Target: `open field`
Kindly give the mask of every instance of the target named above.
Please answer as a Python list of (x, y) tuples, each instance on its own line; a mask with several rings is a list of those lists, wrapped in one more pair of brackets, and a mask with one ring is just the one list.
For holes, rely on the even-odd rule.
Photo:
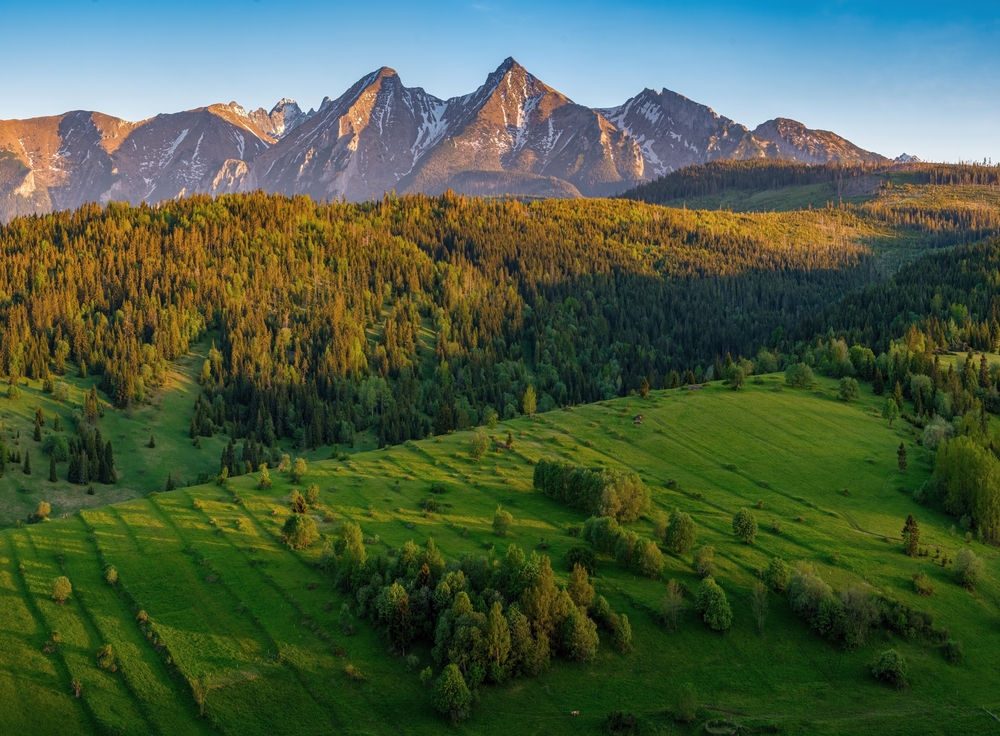
[[(539, 677), (485, 688), (468, 721), (452, 730), (469, 734), (598, 733), (609, 710), (640, 714), (663, 733), (692, 733), (709, 717), (730, 715), (754, 732), (889, 734), (1000, 733), (1000, 725), (983, 710), (999, 707), (1000, 566), (991, 548), (969, 544), (986, 559), (987, 579), (974, 594), (963, 590), (932, 557), (906, 558), (899, 539), (904, 517), (912, 511), (922, 526), (921, 544), (953, 556), (966, 542), (949, 532), (953, 519), (914, 504), (908, 494), (928, 479), (931, 460), (902, 421), (892, 430), (874, 413), (878, 402), (865, 387), (863, 400), (847, 405), (836, 400), (835, 382), (821, 379), (817, 391), (775, 390), (783, 379), (769, 375), (737, 394), (716, 383), (700, 391), (677, 390), (583, 406), (499, 424), (495, 434), (515, 433), (514, 450), (472, 462), (466, 432), (355, 455), (346, 461), (312, 462), (299, 488), (316, 482), (321, 490), (316, 516), (321, 530), (332, 537), (342, 519), (357, 520), (374, 550), (434, 537), (447, 559), (513, 543), (531, 550), (544, 541), (558, 575), (566, 577), (566, 551), (581, 542), (567, 532), (586, 517), (532, 491), (532, 461), (550, 457), (588, 466), (618, 466), (638, 471), (654, 495), (651, 516), (679, 508), (694, 516), (701, 543), (715, 546), (717, 576), (734, 609), (734, 627), (724, 635), (713, 633), (690, 611), (673, 634), (656, 619), (668, 577), (696, 588), (690, 555), (668, 555), (662, 581), (639, 578), (603, 558), (593, 585), (633, 622), (635, 652), (622, 656), (603, 641), (596, 659), (582, 665), (559, 661)], [(295, 554), (277, 542), (292, 485), (276, 472), (271, 491), (258, 491), (251, 476), (231, 481), (236, 496), (215, 485), (178, 490), (0, 533), (0, 687), (4, 692), (0, 723), (10, 733), (225, 733), (230, 734), (439, 733), (446, 728), (417, 679), (364, 622), (353, 637), (343, 637), (336, 622), (342, 600), (316, 566), (323, 543)], [(924, 611), (965, 645), (965, 663), (949, 666), (934, 644), (877, 633), (867, 646), (848, 652), (819, 638), (774, 594), (764, 635), (758, 635), (748, 602), (755, 573), (774, 556), (811, 562), (835, 590), (862, 583)], [(890, 645), (904, 654), (910, 665), (909, 687), (901, 692), (879, 684), (867, 672), (876, 654)], [(693, 727), (676, 724), (671, 713), (681, 683), (693, 683), (701, 709)], [(733, 512), (751, 507), (762, 529), (754, 547), (741, 544), (730, 531)], [(442, 512), (424, 515), (418, 503), (434, 480), (447, 485)], [(494, 537), (490, 520), (500, 502), (516, 519), (509, 538)], [(51, 580), (62, 573), (71, 579), (75, 593), (64, 607), (51, 601)], [(918, 598), (909, 579), (918, 569), (932, 578), (935, 596)], [(97, 649), (111, 643), (118, 671), (97, 667)], [(906, 475), (896, 469), (896, 449), (902, 439), (911, 454)], [(114, 565), (120, 577), (117, 589), (102, 581), (102, 561)], [(347, 663), (361, 669), (368, 678), (357, 683), (344, 673)], [(420, 669), (433, 663), (426, 648), (416, 648)], [(631, 525), (646, 537), (653, 532), (650, 518)], [(145, 630), (135, 619), (140, 608), (149, 616)], [(204, 721), (193, 693), (204, 692)], [(81, 698), (73, 697), (72, 680), (82, 683)], [(641, 427), (631, 424), (636, 412), (646, 415)]]

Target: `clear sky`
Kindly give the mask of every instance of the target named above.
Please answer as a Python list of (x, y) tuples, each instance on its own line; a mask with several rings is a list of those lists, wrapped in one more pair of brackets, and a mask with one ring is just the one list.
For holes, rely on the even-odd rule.
[(131, 0), (0, 0), (0, 119), (30, 117), (88, 108), (132, 120), (233, 99), (246, 107), (271, 107), (280, 97), (293, 97), (307, 110), (327, 95), (335, 98), (363, 75), (385, 64), (398, 70), (403, 82), (444, 98), (473, 91), (506, 56), (513, 56), (539, 78), (583, 105), (617, 105), (647, 87), (672, 89), (750, 127), (778, 115), (837, 132), (861, 146), (891, 156), (905, 152), (940, 161), (1000, 159), (1000, 1), (960, 2), (824, 0), (820, 2), (655, 2), (639, 0), (556, 2), (475, 0), (471, 2), (324, 2), (280, 0)]

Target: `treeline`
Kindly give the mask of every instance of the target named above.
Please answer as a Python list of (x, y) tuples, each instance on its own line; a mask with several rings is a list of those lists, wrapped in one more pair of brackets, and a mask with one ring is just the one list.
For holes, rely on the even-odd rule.
[(903, 266), (888, 282), (873, 285), (847, 295), (836, 305), (813, 316), (805, 316), (794, 333), (800, 339), (819, 334), (828, 334), (839, 337), (851, 344), (865, 345), (876, 351), (887, 351), (893, 340), (906, 337), (911, 351), (923, 353), (945, 350), (965, 351), (971, 349), (993, 352), (1000, 346), (1000, 239), (995, 239), (930, 254)]
[(620, 197), (655, 204), (659, 204), (719, 194), (729, 190), (746, 190), (757, 191), (834, 182), (877, 174), (886, 170), (885, 165), (869, 164), (845, 164), (835, 163), (812, 165), (798, 162), (769, 159), (731, 160), (726, 159), (685, 167), (627, 191)]
[[(477, 688), (523, 676), (534, 676), (548, 667), (553, 656), (581, 662), (593, 658), (599, 646), (598, 622), (611, 631), (620, 650), (630, 646), (631, 632), (627, 616), (614, 614), (604, 598), (596, 596), (585, 570), (577, 565), (567, 587), (557, 585), (549, 558), (510, 545), (503, 557), (467, 555), (447, 563), (430, 538), (422, 549), (411, 541), (385, 555), (368, 555), (360, 526), (353, 522), (343, 523), (336, 544), (325, 548), (320, 565), (336, 575), (337, 586), (353, 601), (342, 608), (340, 622), (346, 634), (352, 633), (354, 616), (368, 620), (382, 632), (391, 649), (403, 656), (418, 640), (432, 646), (432, 655), (440, 670), (433, 696), (437, 709), (457, 722), (467, 715)], [(429, 667), (420, 676), (428, 685), (434, 677)]]
[(925, 184), (952, 185), (976, 185), (997, 186), (1000, 182), (1000, 165), (951, 165), (925, 164), (914, 167), (915, 182)]
[(384, 445), (477, 424), (493, 410), (502, 418), (515, 416), (529, 382), (537, 389), (538, 410), (625, 394), (646, 382), (657, 388), (675, 371), (700, 380), (715, 355), (749, 353), (775, 331), (876, 277), (875, 260), (858, 241), (859, 220), (849, 213), (825, 212), (754, 215), (682, 212), (622, 201), (487, 201), (449, 195), (318, 206), (306, 198), (256, 195), (200, 196), (151, 207), (117, 203), (11, 221), (0, 232), (0, 365), (15, 386), (22, 376), (41, 379), (75, 361), (81, 371), (101, 374), (101, 387), (118, 407), (127, 408), (164, 380), (167, 365), (209, 330), (218, 335), (200, 376), (206, 394), (196, 408), (192, 435), (204, 436), (225, 427), (233, 436), (272, 446), (277, 438), (292, 438), (301, 447), (351, 442), (356, 431), (373, 430)]

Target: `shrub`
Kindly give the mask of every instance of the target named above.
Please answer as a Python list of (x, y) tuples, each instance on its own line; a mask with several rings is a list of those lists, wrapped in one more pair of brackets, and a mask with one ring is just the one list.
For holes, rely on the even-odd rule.
[(677, 554), (684, 554), (694, 546), (697, 536), (697, 529), (690, 515), (675, 509), (670, 518), (670, 523), (666, 530), (664, 537), (664, 543), (668, 550)]
[(872, 672), (875, 677), (880, 680), (894, 685), (901, 688), (905, 686), (905, 680), (907, 669), (905, 659), (897, 651), (890, 649), (881, 653), (872, 667)]
[(258, 468), (260, 473), (257, 486), (258, 490), (269, 490), (272, 486), (272, 481), (269, 473), (267, 463), (261, 463)]
[(72, 593), (72, 586), (70, 581), (66, 576), (61, 576), (54, 579), (52, 587), (52, 596), (56, 603), (61, 605), (69, 598)]
[(577, 546), (570, 549), (567, 555), (567, 560), (568, 568), (571, 572), (576, 566), (582, 567), (590, 575), (596, 574), (597, 568), (596, 557), (592, 549), (581, 546)]
[(458, 723), (467, 716), (472, 702), (472, 695), (459, 668), (456, 664), (449, 664), (443, 670), (435, 686), (433, 701), (436, 709), (441, 713), (449, 717), (453, 722)]
[(806, 363), (790, 364), (785, 373), (785, 380), (787, 385), (798, 388), (808, 388), (813, 384), (814, 380), (811, 368)]
[(293, 513), (285, 522), (282, 529), (282, 539), (293, 550), (302, 549), (310, 546), (320, 537), (314, 520), (308, 515)]
[(708, 545), (700, 547), (695, 553), (694, 558), (694, 570), (701, 578), (707, 578), (714, 575), (714, 547)]
[(984, 571), (984, 564), (982, 560), (975, 555), (975, 553), (967, 549), (963, 549), (958, 552), (955, 562), (955, 574), (960, 584), (970, 590), (974, 590), (983, 577)]
[(581, 565), (575, 565), (571, 573), (567, 587), (567, 591), (574, 604), (578, 607), (586, 609), (590, 607), (593, 602), (595, 594), (595, 590), (589, 582), (588, 573)]
[(618, 651), (624, 653), (632, 650), (632, 630), (627, 615), (623, 613), (617, 617), (612, 637), (612, 644)]
[(934, 588), (928, 576), (924, 573), (917, 573), (913, 575), (913, 583), (915, 592), (922, 596), (931, 596), (934, 592)]
[(637, 565), (642, 574), (651, 579), (658, 579), (662, 572), (664, 565), (663, 555), (655, 542), (647, 539), (639, 542), (639, 548), (636, 557)]
[(962, 645), (959, 641), (949, 639), (941, 646), (941, 650), (944, 657), (950, 664), (957, 664), (961, 663), (964, 657), (964, 653)]
[(51, 508), (50, 503), (42, 501), (37, 506), (36, 510), (31, 514), (30, 514), (28, 519), (30, 523), (35, 523), (43, 521), (47, 521), (51, 512)]
[(493, 529), (495, 534), (501, 537), (506, 536), (513, 522), (513, 516), (507, 511), (502, 508), (502, 506), (498, 506), (495, 513), (493, 521)]
[(63, 462), (69, 459), (69, 447), (65, 436), (58, 434), (49, 434), (44, 439), (42, 445), (43, 452), (51, 456), (58, 462)]
[(319, 492), (319, 488), (317, 484), (310, 484), (307, 489), (305, 496), (305, 500), (311, 507), (315, 507), (318, 502)]
[(482, 429), (478, 429), (474, 434), (470, 442), (470, 456), (475, 462), (479, 462), (485, 455), (489, 448), (490, 441), (487, 435)]
[(701, 584), (697, 597), (698, 610), (702, 613), (704, 622), (715, 631), (725, 631), (730, 627), (732, 620), (732, 611), (724, 591), (715, 581), (713, 577), (706, 577)]
[(290, 479), (292, 483), (300, 483), (307, 472), (307, 463), (304, 458), (298, 457), (292, 465), (290, 473)]
[(433, 673), (432, 668), (429, 666), (420, 672), (419, 678), (422, 686), (426, 687), (430, 685), (433, 681)]
[(762, 634), (765, 626), (769, 605), (768, 597), (769, 593), (768, 587), (762, 582), (758, 580), (754, 582), (752, 590), (752, 609), (758, 629), (758, 632)]
[(113, 566), (109, 566), (106, 571), (105, 575), (105, 579), (108, 584), (112, 586), (116, 585), (118, 581), (118, 574), (116, 568)]
[(757, 522), (751, 511), (745, 508), (741, 508), (734, 516), (732, 522), (733, 531), (736, 536), (744, 540), (745, 544), (753, 544), (758, 530)]
[(289, 501), (293, 513), (298, 514), (306, 514), (308, 510), (308, 505), (305, 499), (297, 489), (293, 489), (290, 494)]
[(677, 696), (676, 713), (677, 720), (683, 723), (691, 723), (696, 718), (697, 704), (697, 696), (693, 685), (689, 683), (685, 683), (680, 689)]
[(682, 587), (673, 578), (668, 581), (665, 595), (662, 604), (662, 613), (665, 623), (670, 627), (671, 631), (676, 631), (679, 619), (686, 607), (683, 599), (684, 591)]
[(763, 577), (766, 584), (774, 591), (780, 593), (784, 591), (788, 585), (790, 579), (791, 573), (789, 566), (779, 557), (775, 557), (771, 561), (765, 571)]
[(840, 380), (838, 391), (838, 395), (841, 400), (848, 402), (860, 398), (860, 392), (857, 380), (851, 377), (845, 377)]

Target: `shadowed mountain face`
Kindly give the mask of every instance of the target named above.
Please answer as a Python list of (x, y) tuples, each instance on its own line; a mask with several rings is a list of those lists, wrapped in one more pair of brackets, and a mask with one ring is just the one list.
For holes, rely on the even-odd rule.
[(247, 111), (234, 102), (130, 122), (94, 112), (78, 111), (45, 118), (0, 121), (0, 221), (24, 214), (76, 207), (88, 201), (155, 201), (198, 193), (216, 194), (257, 189), (329, 199), (365, 200), (388, 191), (439, 193), (449, 188), (468, 194), (562, 197), (611, 195), (685, 166), (717, 159), (784, 158), (810, 163), (885, 161), (883, 157), (864, 150), (830, 132), (809, 130), (797, 122), (777, 117), (752, 130), (670, 90), (646, 90), (617, 108), (593, 109), (575, 103), (508, 58), (471, 94), (442, 101), (420, 88), (405, 88), (396, 72), (385, 67), (365, 77), (336, 99), (326, 98), (318, 109), (303, 112), (295, 101), (283, 98), (272, 110)]

